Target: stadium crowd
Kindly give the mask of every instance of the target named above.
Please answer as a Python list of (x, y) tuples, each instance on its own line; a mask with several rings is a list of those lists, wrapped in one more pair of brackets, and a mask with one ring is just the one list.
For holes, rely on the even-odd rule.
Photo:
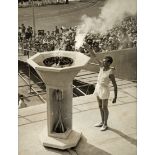
[(30, 7), (34, 5), (36, 7), (44, 6), (48, 5), (57, 4), (67, 4), (70, 2), (67, 0), (18, 0), (18, 6), (19, 8), (23, 8)]
[[(24, 51), (24, 55), (27, 55), (29, 50), (34, 50), (32, 51), (37, 52), (52, 51), (56, 49), (62, 50), (71, 51), (77, 50), (75, 48), (75, 39), (77, 27), (71, 27), (67, 28), (62, 26), (63, 27), (58, 28), (56, 25), (55, 30), (54, 30), (50, 32), (50, 31), (45, 32), (45, 30), (38, 30), (37, 34), (34, 35), (33, 27), (29, 26), (28, 25), (27, 29), (23, 23), (19, 28), (18, 35), (19, 49), (25, 49)], [(132, 48), (137, 47), (137, 20), (135, 16), (129, 16), (131, 17), (126, 17), (120, 24), (115, 26), (105, 34), (96, 34), (88, 33), (85, 38), (84, 43), (80, 48), (79, 51), (83, 53), (88, 53), (88, 52), (84, 45), (86, 43), (90, 44), (95, 50), (96, 52), (116, 50), (119, 49)]]

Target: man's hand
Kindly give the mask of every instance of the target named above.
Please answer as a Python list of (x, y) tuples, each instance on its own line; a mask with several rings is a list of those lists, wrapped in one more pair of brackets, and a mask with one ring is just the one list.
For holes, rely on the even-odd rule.
[(91, 58), (92, 57), (96, 57), (95, 51), (93, 49), (88, 43), (85, 43), (84, 46), (84, 47), (89, 53)]
[(116, 103), (116, 99), (118, 98), (114, 98), (112, 102), (112, 103)]

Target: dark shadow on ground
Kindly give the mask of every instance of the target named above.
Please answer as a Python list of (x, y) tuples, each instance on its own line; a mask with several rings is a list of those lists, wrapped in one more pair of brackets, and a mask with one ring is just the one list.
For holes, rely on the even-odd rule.
[(109, 130), (117, 134), (132, 144), (136, 146), (137, 146), (137, 140), (133, 138), (128, 136), (129, 135), (126, 135), (122, 132), (113, 128), (109, 127)]
[(79, 142), (76, 147), (66, 150), (60, 150), (47, 147), (45, 147), (46, 151), (48, 151), (54, 153), (58, 153), (62, 155), (70, 155), (72, 154), (77, 155), (75, 154), (80, 155), (111, 155), (111, 154), (93, 145), (88, 143), (86, 137), (84, 137), (83, 134)]
[(78, 155), (87, 155), (85, 154), (90, 155), (111, 155), (111, 154), (99, 148), (98, 148), (95, 146), (87, 142), (86, 136), (85, 138), (82, 134), (82, 136), (81, 139), (78, 144), (76, 148), (72, 150), (75, 150), (76, 151)]

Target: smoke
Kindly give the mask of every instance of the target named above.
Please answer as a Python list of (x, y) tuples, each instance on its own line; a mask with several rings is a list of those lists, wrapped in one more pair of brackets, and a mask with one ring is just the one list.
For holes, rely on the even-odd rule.
[(88, 17), (87, 15), (83, 15), (81, 19), (81, 24), (78, 26), (75, 39), (76, 43), (74, 48), (79, 49), (82, 45), (84, 41), (84, 39), (88, 32), (89, 33), (94, 33), (107, 34), (105, 33), (109, 30), (116, 24), (123, 20), (123, 18), (124, 18), (131, 15), (136, 15), (137, 5), (137, 4), (136, 0), (107, 0), (107, 1), (103, 7), (101, 7), (101, 11), (98, 17)]

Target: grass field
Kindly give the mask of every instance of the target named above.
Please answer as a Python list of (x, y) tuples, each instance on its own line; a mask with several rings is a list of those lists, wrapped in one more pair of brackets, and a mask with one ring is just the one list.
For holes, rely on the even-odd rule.
[[(74, 26), (79, 24), (81, 20), (81, 17), (86, 14), (87, 15), (91, 17), (96, 16), (100, 13), (100, 9), (99, 8), (103, 6), (105, 1), (103, 0), (86, 0), (88, 1), (74, 2), (70, 2), (67, 6), (66, 4), (56, 5), (50, 5), (42, 7), (35, 7), (35, 17), (36, 29), (52, 30), (56, 25), (59, 26), (68, 26), (66, 27)], [(28, 25), (33, 26), (33, 21), (32, 8), (19, 8), (18, 11), (18, 23), (20, 26), (23, 22), (27, 27)]]

